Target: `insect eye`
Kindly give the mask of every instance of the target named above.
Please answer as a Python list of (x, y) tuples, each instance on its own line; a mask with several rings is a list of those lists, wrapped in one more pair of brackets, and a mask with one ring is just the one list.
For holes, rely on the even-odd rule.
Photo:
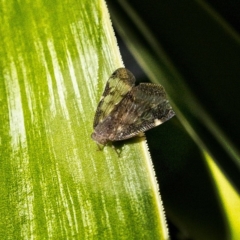
[(112, 75), (112, 77), (115, 77), (117, 75), (117, 71), (114, 71)]

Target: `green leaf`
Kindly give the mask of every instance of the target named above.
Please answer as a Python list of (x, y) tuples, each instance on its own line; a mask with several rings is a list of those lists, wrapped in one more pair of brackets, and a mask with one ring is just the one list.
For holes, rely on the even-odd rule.
[(106, 146), (103, 151), (98, 151), (96, 145), (91, 138), (93, 119), (97, 104), (109, 75), (117, 68), (123, 65), (111, 24), (105, 2), (101, 1), (41, 1), (34, 2), (20, 1), (1, 1), (0, 50), (1, 73), (0, 78), (0, 165), (0, 207), (0, 239), (164, 239), (168, 238), (164, 214), (153, 169), (146, 144), (142, 139), (129, 140), (120, 147), (120, 158), (112, 148)]

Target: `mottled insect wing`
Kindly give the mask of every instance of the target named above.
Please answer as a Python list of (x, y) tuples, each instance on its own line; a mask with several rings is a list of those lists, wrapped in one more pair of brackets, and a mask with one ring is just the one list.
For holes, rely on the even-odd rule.
[(115, 141), (127, 139), (133, 137), (137, 135), (161, 124), (173, 117), (175, 114), (166, 97), (165, 89), (160, 85), (148, 83), (141, 83), (141, 84), (132, 88), (132, 89), (121, 102), (112, 113), (112, 119), (118, 119), (118, 125), (114, 132), (114, 135), (111, 139), (111, 141)]
[(125, 68), (119, 68), (112, 74), (106, 84), (106, 86), (100, 101), (97, 108), (94, 120), (93, 127), (94, 128), (106, 118), (113, 110), (125, 96), (131, 90), (135, 83), (135, 78), (133, 74), (128, 70)]

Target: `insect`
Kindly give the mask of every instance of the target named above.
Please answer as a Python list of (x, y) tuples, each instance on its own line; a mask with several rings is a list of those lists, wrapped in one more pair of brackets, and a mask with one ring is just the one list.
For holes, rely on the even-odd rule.
[(135, 87), (135, 77), (130, 71), (125, 68), (119, 68), (110, 76), (96, 111), (93, 125), (94, 131), (90, 137), (99, 144), (104, 145), (114, 141), (118, 141), (128, 139), (138, 135), (150, 129), (159, 125), (173, 117), (175, 114), (166, 97), (165, 89), (161, 85), (149, 83), (141, 83)]

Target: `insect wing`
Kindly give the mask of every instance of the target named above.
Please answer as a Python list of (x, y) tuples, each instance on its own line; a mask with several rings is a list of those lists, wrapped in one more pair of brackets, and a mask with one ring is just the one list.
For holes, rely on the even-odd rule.
[(160, 85), (147, 83), (143, 83), (133, 88), (132, 89), (121, 102), (112, 114), (113, 118), (118, 118), (118, 126), (114, 134), (114, 139), (110, 140), (115, 141), (127, 139), (137, 135), (163, 123), (175, 115), (175, 114), (166, 97), (166, 94), (163, 87)]
[(119, 68), (113, 73), (107, 82), (106, 86), (100, 101), (98, 105), (94, 120), (93, 126), (94, 128), (108, 116), (110, 115), (110, 114), (122, 100), (126, 95), (129, 91), (130, 92), (135, 83), (135, 78), (131, 72), (125, 68)]

